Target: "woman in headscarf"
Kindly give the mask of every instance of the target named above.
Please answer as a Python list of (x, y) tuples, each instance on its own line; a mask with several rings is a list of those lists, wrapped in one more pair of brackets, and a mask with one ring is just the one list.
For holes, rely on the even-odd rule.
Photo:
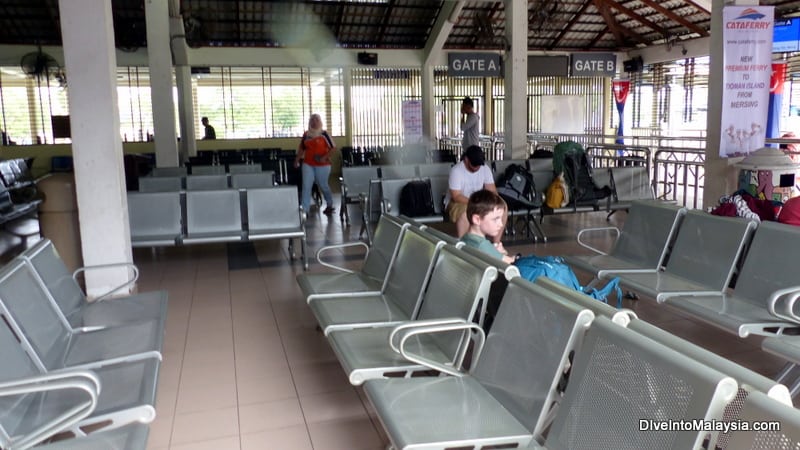
[(332, 196), (328, 180), (331, 168), (330, 152), (335, 149), (335, 145), (331, 137), (323, 128), (322, 120), (319, 114), (311, 114), (308, 124), (308, 129), (304, 134), (299, 145), (295, 162), (295, 167), (302, 166), (302, 207), (307, 213), (310, 207), (312, 186), (315, 181), (321, 190), (327, 206), (323, 213), (330, 216), (335, 211), (332, 201)]

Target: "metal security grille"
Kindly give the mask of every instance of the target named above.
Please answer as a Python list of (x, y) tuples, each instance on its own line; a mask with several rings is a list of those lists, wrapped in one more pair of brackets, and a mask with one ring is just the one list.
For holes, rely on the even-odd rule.
[(356, 68), (352, 70), (351, 93), (351, 106), (352, 130), (351, 142), (354, 147), (374, 148), (390, 146), (401, 146), (403, 142), (402, 106), (404, 100), (419, 100), (421, 96), (421, 74), (419, 69), (403, 68)]

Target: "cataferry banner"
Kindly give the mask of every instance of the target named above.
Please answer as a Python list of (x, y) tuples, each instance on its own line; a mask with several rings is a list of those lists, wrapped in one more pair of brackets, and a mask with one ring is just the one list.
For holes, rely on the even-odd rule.
[(724, 60), (720, 152), (721, 157), (741, 156), (764, 146), (769, 98), (770, 78), (772, 69), (771, 60), (773, 30), (774, 6), (726, 6), (723, 11)]

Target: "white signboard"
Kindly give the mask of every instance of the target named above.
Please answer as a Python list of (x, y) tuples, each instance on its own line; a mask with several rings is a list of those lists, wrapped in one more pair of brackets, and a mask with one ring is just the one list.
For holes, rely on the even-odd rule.
[(405, 145), (414, 144), (421, 142), (423, 134), (422, 119), (422, 102), (418, 100), (404, 100), (402, 103), (402, 115), (404, 138)]
[(723, 21), (724, 57), (720, 152), (721, 157), (741, 156), (764, 146), (769, 99), (770, 77), (772, 69), (772, 47), (774, 6), (726, 6), (723, 11)]
[(541, 100), (541, 133), (583, 134), (585, 130), (583, 125), (586, 114), (585, 108), (586, 102), (585, 98), (581, 96), (557, 95), (553, 96), (543, 96)]

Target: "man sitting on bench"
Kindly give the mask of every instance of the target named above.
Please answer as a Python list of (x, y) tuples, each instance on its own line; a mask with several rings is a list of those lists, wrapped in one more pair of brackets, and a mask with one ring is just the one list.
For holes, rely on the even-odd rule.
[[(461, 162), (457, 164), (451, 169), (448, 182), (449, 188), (445, 199), (447, 216), (456, 226), (458, 238), (463, 237), (468, 231), (470, 226), (466, 213), (470, 195), (479, 190), (485, 189), (496, 193), (496, 187), (491, 169), (484, 164), (484, 155), (480, 146), (472, 145), (465, 151)], [(489, 239), (494, 243), (499, 243), (502, 236), (502, 230), (497, 236), (490, 236)], [(504, 214), (503, 222), (504, 228), (506, 220), (506, 214)]]

